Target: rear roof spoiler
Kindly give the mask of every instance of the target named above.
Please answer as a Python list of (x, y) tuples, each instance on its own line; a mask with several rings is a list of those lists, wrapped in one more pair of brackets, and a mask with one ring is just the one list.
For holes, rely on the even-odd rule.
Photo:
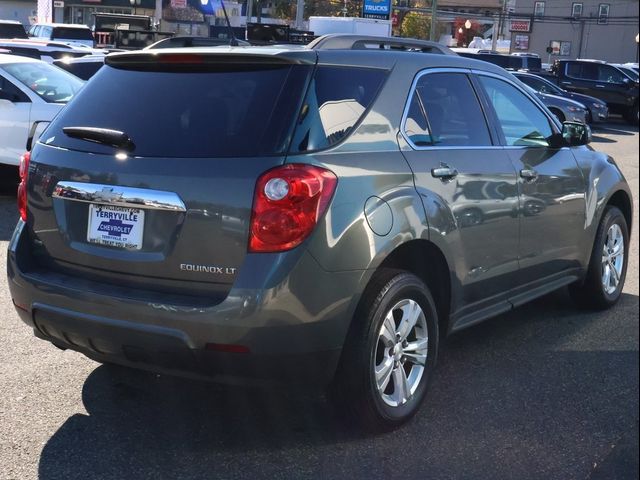
[(308, 45), (308, 49), (319, 50), (369, 50), (373, 49), (401, 51), (416, 51), (426, 53), (457, 55), (452, 50), (445, 46), (436, 42), (408, 38), (390, 37), (382, 37), (348, 34), (327, 34), (316, 39)]
[(211, 48), (198, 48), (147, 50), (110, 54), (105, 57), (105, 64), (118, 68), (151, 68), (168, 65), (205, 68), (211, 66), (225, 64), (231, 65), (236, 64), (246, 65), (251, 64), (303, 64), (314, 65), (317, 61), (317, 53), (304, 49), (297, 50), (271, 49), (260, 47), (255, 48), (249, 47), (213, 47)]

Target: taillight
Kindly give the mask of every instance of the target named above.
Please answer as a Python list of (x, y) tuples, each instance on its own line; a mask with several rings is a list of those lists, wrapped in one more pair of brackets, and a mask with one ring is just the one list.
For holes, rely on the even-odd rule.
[(26, 222), (27, 220), (27, 186), (28, 174), (30, 159), (30, 152), (25, 152), (20, 159), (19, 173), (20, 181), (17, 193), (17, 203), (21, 219)]
[(337, 178), (334, 173), (326, 169), (310, 165), (298, 164), (289, 164), (266, 172), (257, 181), (254, 197), (250, 229), (249, 252), (278, 252), (292, 249), (304, 241), (313, 230), (326, 209), (333, 195), (337, 182)]

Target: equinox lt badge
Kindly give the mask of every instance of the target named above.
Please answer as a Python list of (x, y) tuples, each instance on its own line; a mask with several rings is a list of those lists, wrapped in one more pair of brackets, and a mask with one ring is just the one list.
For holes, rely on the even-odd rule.
[(180, 264), (180, 271), (196, 272), (200, 272), (218, 274), (222, 274), (231, 275), (235, 274), (237, 269), (233, 267), (224, 267), (190, 264), (184, 263)]

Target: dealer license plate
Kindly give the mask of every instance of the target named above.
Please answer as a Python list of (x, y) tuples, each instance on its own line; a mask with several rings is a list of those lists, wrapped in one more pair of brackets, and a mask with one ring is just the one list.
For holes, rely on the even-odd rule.
[(108, 246), (132, 250), (139, 250), (142, 248), (144, 225), (144, 211), (140, 209), (107, 205), (100, 205), (90, 204), (87, 237), (88, 242)]

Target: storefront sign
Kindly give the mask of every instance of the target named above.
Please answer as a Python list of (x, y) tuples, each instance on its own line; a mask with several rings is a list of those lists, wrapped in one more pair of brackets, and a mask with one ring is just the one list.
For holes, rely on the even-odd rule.
[(54, 8), (64, 8), (64, 1), (60, 0), (54, 0), (53, 4)]
[(363, 17), (366, 18), (384, 19), (387, 20), (390, 18), (391, 10), (391, 0), (364, 0), (363, 5)]
[(516, 35), (515, 38), (514, 45), (514, 49), (517, 50), (528, 50), (529, 48), (529, 36), (527, 35)]
[(510, 19), (510, 32), (520, 32), (529, 33), (531, 30), (531, 19)]

